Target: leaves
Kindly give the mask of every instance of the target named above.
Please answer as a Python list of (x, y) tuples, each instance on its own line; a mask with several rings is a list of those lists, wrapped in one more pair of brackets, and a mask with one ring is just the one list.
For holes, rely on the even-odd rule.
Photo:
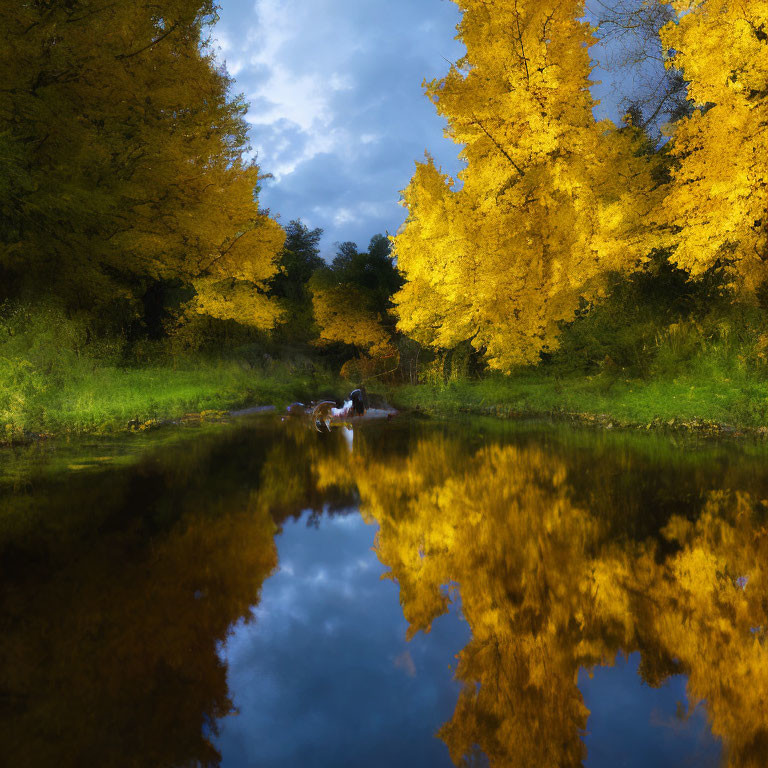
[(689, 99), (698, 107), (692, 116), (677, 123), (671, 149), (677, 163), (656, 218), (666, 230), (666, 241), (676, 249), (674, 258), (679, 265), (697, 276), (718, 263), (728, 264), (744, 290), (753, 291), (768, 277), (768, 127), (768, 107), (768, 1), (750, 0), (749, 4), (732, 0), (707, 0), (694, 4), (684, 0), (672, 3), (679, 16), (660, 32), (664, 47), (672, 53), (667, 64), (681, 69), (689, 84)]
[[(255, 193), (259, 184), (259, 169), (241, 158), (247, 147), (246, 103), (230, 94), (231, 79), (216, 64), (207, 43), (207, 32), (216, 15), (210, 0), (172, 0), (104, 3), (97, 0), (75, 0), (65, 3), (18, 3), (2, 0), (3, 30), (0, 34), (0, 115), (3, 121), (0, 150), (4, 181), (0, 184), (0, 264), (11, 276), (5, 290), (62, 297), (69, 308), (110, 306), (127, 299), (140, 314), (139, 300), (151, 281), (235, 280), (258, 291), (276, 271), (276, 258), (284, 238), (281, 228), (258, 208)], [(279, 309), (261, 298), (259, 313), (249, 312), (250, 320), (265, 328), (273, 325)]]
[(595, 291), (603, 271), (634, 268), (641, 260), (649, 243), (640, 230), (651, 203), (653, 160), (642, 154), (643, 136), (631, 126), (620, 130), (593, 119), (588, 46), (593, 42), (579, 2), (563, 0), (546, 5), (534, 1), (494, 4), (492, 11), (480, 0), (461, 2), (464, 14), (459, 30), (468, 54), (442, 79), (427, 84), (427, 92), (440, 114), (448, 120), (448, 135), (463, 147), (459, 156), (468, 163), (456, 182), (437, 169), (430, 157), (418, 167), (409, 187), (402, 193), (409, 219), (394, 241), (395, 254), (407, 284), (395, 297), (401, 330), (432, 346), (448, 348), (466, 340), (485, 353), (490, 368), (508, 371), (516, 364), (536, 362), (542, 350), (556, 347), (559, 323), (573, 318), (580, 296)]

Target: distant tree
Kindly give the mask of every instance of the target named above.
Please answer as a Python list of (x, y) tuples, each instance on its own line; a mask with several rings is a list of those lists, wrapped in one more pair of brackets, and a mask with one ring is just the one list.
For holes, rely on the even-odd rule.
[(394, 321), (390, 316), (391, 296), (402, 284), (402, 279), (398, 273), (390, 253), (389, 240), (382, 235), (376, 235), (371, 240), (367, 251), (359, 251), (355, 243), (347, 241), (337, 245), (337, 253), (330, 266), (317, 271), (310, 282), (313, 300), (314, 315), (320, 330), (320, 343), (341, 343), (355, 347), (358, 351), (378, 355), (391, 353), (394, 328)]
[(295, 342), (304, 343), (317, 336), (312, 310), (312, 297), (309, 290), (309, 280), (315, 271), (326, 265), (320, 254), (319, 245), (323, 232), (321, 228), (310, 229), (300, 220), (293, 220), (285, 227), (286, 237), (285, 244), (279, 256), (279, 271), (271, 280), (270, 295), (280, 299), (284, 309), (283, 321), (275, 330), (275, 340), (285, 343)]
[(609, 3), (602, 0), (586, 0), (587, 19), (596, 25), (596, 38), (601, 44), (598, 54), (601, 68), (609, 71), (621, 83), (620, 106), (625, 113), (632, 114), (633, 125), (648, 131), (657, 145), (661, 137), (661, 128), (665, 123), (677, 120), (689, 114), (690, 105), (687, 99), (687, 83), (678, 68), (669, 66), (658, 32), (675, 16), (669, 0), (613, 0)]
[(319, 245), (323, 232), (321, 228), (310, 229), (300, 220), (293, 220), (285, 227), (286, 239), (278, 261), (280, 269), (271, 282), (271, 291), (273, 295), (288, 299), (301, 299), (306, 296), (306, 285), (314, 272), (326, 264), (320, 255)]
[(369, 300), (373, 302), (374, 311), (384, 314), (392, 308), (391, 297), (403, 284), (402, 278), (395, 266), (391, 253), (390, 239), (380, 233), (372, 237), (367, 251), (358, 251), (356, 243), (344, 242), (338, 245), (337, 254), (332, 263), (331, 268), (337, 282), (355, 285), (369, 293)]

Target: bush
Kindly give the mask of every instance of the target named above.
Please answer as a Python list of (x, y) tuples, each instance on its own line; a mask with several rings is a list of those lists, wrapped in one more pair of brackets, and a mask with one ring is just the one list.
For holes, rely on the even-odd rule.
[[(723, 268), (713, 269), (698, 279), (692, 281), (686, 272), (670, 263), (665, 252), (654, 252), (645, 269), (629, 275), (609, 274), (605, 297), (590, 304), (583, 300), (573, 322), (562, 324), (559, 349), (546, 356), (546, 361), (565, 370), (592, 373), (603, 371), (634, 377), (672, 375), (681, 370), (695, 358), (718, 347), (721, 353), (732, 348), (737, 337), (742, 342), (747, 327), (754, 334), (754, 324), (763, 322), (745, 307), (734, 305), (734, 296)], [(732, 340), (728, 339), (728, 329), (740, 329)]]

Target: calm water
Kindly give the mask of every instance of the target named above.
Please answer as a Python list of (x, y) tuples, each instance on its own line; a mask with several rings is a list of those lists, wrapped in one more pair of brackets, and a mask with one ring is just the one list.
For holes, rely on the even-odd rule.
[(312, 766), (648, 766), (768, 766), (768, 448), (753, 443), (718, 443), (489, 421), (438, 423), (403, 419), (325, 436), (269, 417), (89, 443), (56, 443), (0, 454), (0, 764), (19, 767)]

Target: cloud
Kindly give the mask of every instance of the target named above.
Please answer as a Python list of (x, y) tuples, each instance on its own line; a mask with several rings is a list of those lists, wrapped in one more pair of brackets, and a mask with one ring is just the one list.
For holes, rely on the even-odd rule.
[(260, 202), (285, 222), (300, 217), (309, 225), (325, 228), (324, 254), (330, 256), (336, 241), (353, 240), (363, 247), (376, 232), (395, 232), (406, 215), (397, 200), (426, 148), (452, 173), (458, 171), (457, 147), (442, 137), (444, 124), (422, 92), (421, 82), (445, 74), (449, 61), (459, 57), (463, 48), (454, 40), (459, 14), (456, 6), (446, 0), (392, 0), (385, 5), (342, 0), (223, 0), (220, 20), (213, 35), (218, 54), (251, 105), (247, 114), (253, 150), (263, 171), (274, 176), (263, 185)]

